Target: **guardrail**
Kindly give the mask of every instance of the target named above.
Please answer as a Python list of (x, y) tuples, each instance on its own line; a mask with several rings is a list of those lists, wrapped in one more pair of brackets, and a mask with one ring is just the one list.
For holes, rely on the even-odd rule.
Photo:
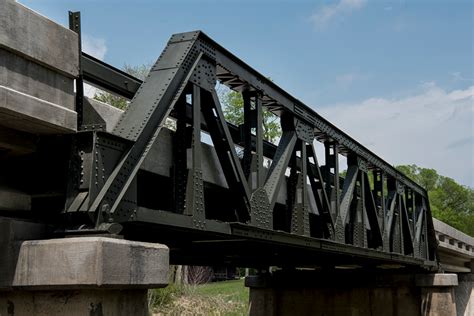
[(438, 241), (438, 250), (441, 267), (445, 272), (472, 272), (471, 262), (474, 262), (474, 238), (460, 231), (437, 219), (433, 218), (433, 222), (435, 230), (436, 237)]

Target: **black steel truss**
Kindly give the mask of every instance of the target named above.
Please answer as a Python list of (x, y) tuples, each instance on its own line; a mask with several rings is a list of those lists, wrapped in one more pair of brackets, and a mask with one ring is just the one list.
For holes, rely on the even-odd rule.
[[(199, 233), (199, 238), (191, 241), (210, 239), (263, 242), (337, 254), (343, 253), (382, 262), (394, 261), (424, 267), (436, 267), (436, 241), (426, 191), (343, 132), (199, 31), (173, 35), (148, 76), (143, 82), (87, 55), (82, 54), (82, 74), (85, 81), (132, 99), (112, 134), (96, 131), (85, 132), (78, 135), (74, 152), (81, 155), (74, 168), (86, 175), (71, 179), (66, 210), (71, 228), (85, 223), (89, 230), (119, 231), (123, 227), (138, 236), (132, 224), (155, 224), (166, 229)], [(145, 204), (164, 198), (159, 191), (144, 194), (136, 185), (146, 176), (142, 169), (152, 147), (157, 145), (157, 139), (168, 117), (176, 119), (176, 130), (173, 135), (173, 163), (170, 173), (173, 201), (167, 209), (149, 207)], [(244, 101), (244, 125), (237, 127), (225, 121), (215, 87), (218, 81), (241, 93)], [(209, 133), (219, 165), (226, 184), (216, 189), (204, 180), (203, 154), (202, 131)], [(279, 116), (283, 133), (277, 146), (263, 140), (263, 112), (264, 108)], [(325, 145), (325, 166), (319, 165), (314, 144), (317, 140)], [(348, 170), (344, 179), (339, 176), (339, 158), (341, 154), (347, 157)], [(157, 186), (159, 177), (148, 175), (146, 186)], [(211, 215), (213, 200), (219, 201), (219, 213)], [(240, 257), (248, 264), (254, 263), (240, 250)], [(243, 147), (243, 158), (236, 154), (236, 145)], [(280, 260), (274, 257), (264, 262), (273, 265)], [(150, 234), (138, 233), (140, 239), (148, 239)], [(279, 195), (283, 192), (286, 203), (279, 202)], [(271, 161), (269, 168), (264, 167), (264, 159)], [(223, 192), (225, 198), (220, 197), (216, 192)]]

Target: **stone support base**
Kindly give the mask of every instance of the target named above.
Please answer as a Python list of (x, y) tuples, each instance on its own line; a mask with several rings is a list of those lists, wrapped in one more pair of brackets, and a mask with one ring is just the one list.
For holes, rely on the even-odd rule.
[(458, 285), (458, 278), (456, 274), (430, 274), (426, 275), (417, 275), (415, 285), (421, 289), (421, 315), (433, 316), (456, 315), (456, 304), (454, 290)]
[(19, 222), (15, 222), (17, 226), (10, 226), (10, 233), (0, 232), (0, 267), (0, 315), (148, 315), (147, 300), (147, 289), (162, 287), (168, 285), (169, 263), (169, 250), (166, 246), (158, 244), (128, 241), (114, 238), (96, 237), (87, 237), (21, 241), (16, 238), (17, 233), (27, 229)]
[(273, 274), (246, 278), (246, 286), (250, 287), (250, 315), (322, 315), (326, 316), (337, 315), (382, 315), (386, 316), (451, 315), (456, 315), (456, 308), (454, 294), (454, 288), (457, 284), (457, 278), (456, 274), (417, 275), (405, 273), (397, 275), (384, 273), (380, 271), (368, 272), (353, 271), (349, 272), (341, 270), (327, 273), (312, 271), (296, 271), (288, 272), (278, 271)]
[(61, 315), (78, 316), (86, 315), (90, 316), (115, 315), (139, 315), (148, 316), (147, 295), (147, 289), (135, 290), (104, 290), (87, 290), (43, 291), (18, 291), (0, 292), (0, 315), (18, 315), (57, 316)]

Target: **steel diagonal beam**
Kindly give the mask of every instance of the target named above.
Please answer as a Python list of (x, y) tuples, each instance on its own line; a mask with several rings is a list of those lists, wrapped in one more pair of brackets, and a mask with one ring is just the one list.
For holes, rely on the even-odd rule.
[[(174, 55), (170, 56), (169, 51), (165, 50), (156, 63), (149, 75), (135, 95), (127, 109), (113, 131), (118, 135), (134, 142), (130, 149), (124, 155), (119, 164), (115, 167), (89, 209), (90, 212), (94, 212), (100, 208), (110, 214), (114, 213), (138, 171), (148, 152), (162, 128), (167, 117), (180, 97), (186, 85), (204, 53), (197, 53), (194, 47), (196, 35), (184, 41), (175, 43), (171, 41), (168, 46), (173, 47)], [(98, 215), (97, 224), (102, 220)]]
[(248, 202), (250, 199), (250, 191), (243, 171), (238, 157), (237, 156), (235, 150), (235, 145), (232, 138), (226, 121), (223, 114), (221, 105), (219, 99), (215, 90), (213, 90), (212, 95), (219, 125), (223, 132), (228, 144), (229, 148), (229, 154), (232, 162), (235, 166), (238, 180), (241, 184), (247, 200)]
[(397, 192), (392, 190), (389, 194), (387, 201), (388, 206), (386, 207), (387, 211), (385, 229), (384, 236), (385, 234), (385, 244), (384, 242), (385, 247), (383, 248), (389, 248), (384, 250), (389, 251), (392, 240), (393, 226), (393, 222), (396, 204), (398, 196)]
[(414, 256), (417, 257), (425, 258), (427, 253), (426, 251), (423, 251), (422, 247), (424, 247), (424, 243), (422, 241), (422, 235), (426, 226), (425, 213), (425, 212), (422, 206), (416, 206), (415, 210), (417, 210), (417, 215), (415, 224), (415, 228), (413, 241), (414, 247)]
[[(324, 203), (321, 198), (319, 192), (320, 189), (318, 184), (320, 184), (316, 182), (311, 166), (309, 169), (308, 167), (308, 174), (312, 192), (314, 197), (318, 213), (321, 216), (323, 216), (324, 208), (325, 208)], [(308, 159), (308, 164), (310, 163)]]
[[(308, 173), (312, 190), (320, 215), (324, 220), (323, 228), (325, 237), (332, 239), (334, 238), (334, 222), (330, 211), (331, 207), (325, 188), (324, 182), (317, 158), (315, 150), (313, 144), (309, 144), (306, 146), (308, 149), (308, 155), (307, 159), (308, 169)], [(314, 164), (314, 168), (312, 168), (308, 157), (313, 157)], [(316, 182), (314, 179), (318, 179), (318, 185)]]
[(416, 227), (415, 225), (416, 231), (415, 229), (415, 234), (414, 238), (415, 242), (419, 243), (421, 240), (422, 231), (423, 227), (424, 223), (423, 225), (425, 215), (425, 211), (423, 207), (419, 207), (419, 210), (416, 222)]
[(366, 214), (369, 222), (372, 234), (372, 247), (376, 248), (383, 245), (382, 234), (379, 224), (374, 198), (371, 190), (369, 181), (367, 173), (363, 172), (364, 182), (364, 197)]
[(404, 253), (407, 254), (413, 254), (413, 239), (412, 234), (410, 228), (408, 213), (406, 207), (405, 201), (403, 196), (401, 196), (401, 224), (403, 239), (404, 249)]
[(431, 216), (430, 206), (428, 200), (428, 198), (422, 197), (423, 208), (425, 211), (425, 224), (424, 228), (426, 236), (425, 247), (427, 255), (427, 259), (434, 261), (438, 259), (437, 246), (437, 240), (435, 234), (429, 232), (434, 232), (433, 218)]
[[(309, 236), (310, 234), (309, 214), (308, 210), (307, 187), (307, 164), (306, 145), (303, 140), (298, 140), (298, 145), (295, 150), (301, 149), (300, 153), (301, 157), (301, 167), (298, 173), (296, 169), (296, 160), (291, 164), (295, 177), (295, 182), (293, 185), (293, 193), (291, 207), (291, 232), (295, 234)], [(294, 152), (293, 158), (296, 159), (296, 152)]]
[(274, 157), (266, 179), (264, 187), (266, 192), (268, 196), (269, 204), (270, 211), (272, 211), (276, 202), (277, 196), (278, 193), (289, 162), (294, 148), (296, 143), (297, 137), (295, 131), (284, 131), (279, 143), (275, 157)]
[(163, 117), (171, 110), (170, 103), (175, 102), (178, 97), (176, 94), (177, 91), (184, 88), (187, 75), (191, 73), (197, 65), (197, 61), (203, 54), (196, 43), (199, 32), (195, 32), (184, 36), (173, 36), (151, 70), (148, 76), (132, 99), (130, 104), (119, 120), (113, 131), (116, 135), (132, 141), (138, 141), (139, 138), (151, 135), (149, 129), (159, 123), (159, 119)]
[(239, 159), (236, 154), (234, 144), (224, 117), (218, 97), (214, 89), (211, 92), (205, 93), (204, 103), (202, 109), (214, 146), (230, 189), (234, 192), (238, 203), (237, 207), (238, 221), (245, 222), (250, 219), (250, 190)]
[(337, 219), (336, 226), (340, 226), (337, 228), (343, 230), (347, 220), (347, 217), (355, 186), (359, 170), (357, 166), (353, 165), (348, 167), (347, 173), (344, 181), (343, 188), (342, 197), (340, 205), (340, 212)]

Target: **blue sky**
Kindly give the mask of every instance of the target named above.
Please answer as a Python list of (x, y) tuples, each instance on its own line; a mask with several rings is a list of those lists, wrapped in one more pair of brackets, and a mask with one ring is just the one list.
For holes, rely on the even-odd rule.
[(289, 92), (309, 105), (392, 164), (416, 163), (421, 166), (434, 168), (466, 185), (474, 186), (474, 47), (474, 2), (457, 0), (443, 1), (374, 1), (366, 0), (306, 1), (156, 1), (93, 1), (53, 0), (31, 1), (21, 0), (20, 2), (59, 23), (67, 25), (67, 10), (81, 10), (85, 50), (118, 67), (128, 64), (136, 65), (155, 61), (172, 33), (200, 29)]

